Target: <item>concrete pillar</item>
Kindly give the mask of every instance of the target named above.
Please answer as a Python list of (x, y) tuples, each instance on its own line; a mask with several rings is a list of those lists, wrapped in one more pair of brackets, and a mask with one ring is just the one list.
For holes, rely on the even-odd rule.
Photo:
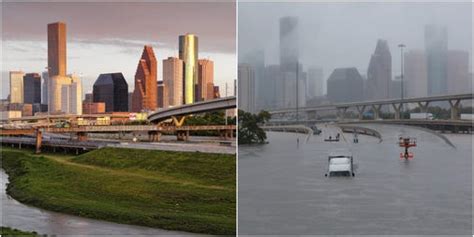
[(460, 118), (460, 101), (459, 99), (457, 100), (449, 100), (450, 107), (451, 113), (451, 119), (454, 120), (459, 120)]
[(41, 153), (42, 137), (42, 130), (41, 132), (38, 128), (36, 131), (36, 149), (35, 153), (37, 154)]
[(392, 104), (393, 109), (394, 107), (395, 113), (395, 119), (398, 120), (401, 118), (400, 110), (402, 106), (401, 102), (400, 104)]
[(422, 113), (426, 113), (428, 108), (429, 102), (417, 102), (420, 109), (421, 114)]
[(87, 133), (83, 132), (78, 132), (77, 135), (78, 141), (86, 141), (87, 139)]
[(190, 132), (189, 130), (186, 130), (185, 136), (186, 134), (185, 141), (188, 141), (189, 140)]
[(337, 108), (338, 118), (338, 120), (344, 120), (345, 118), (345, 114), (348, 108), (347, 107), (343, 107), (341, 108)]
[(364, 105), (360, 106), (356, 106), (358, 112), (358, 116), (359, 120), (362, 120), (363, 118), (363, 114), (365, 110), (366, 106)]
[(374, 119), (379, 119), (380, 117), (380, 109), (382, 105), (374, 105), (370, 106), (372, 107), (374, 115)]

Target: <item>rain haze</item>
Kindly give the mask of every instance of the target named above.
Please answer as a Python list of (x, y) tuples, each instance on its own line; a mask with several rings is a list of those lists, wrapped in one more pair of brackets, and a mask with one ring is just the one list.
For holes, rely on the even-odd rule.
[(396, 46), (402, 43), (406, 45), (405, 51), (417, 49), (425, 50), (424, 31), (426, 25), (431, 24), (439, 25), (447, 28), (448, 50), (460, 50), (469, 52), (470, 63), (470, 69), (472, 73), (472, 27), (473, 23), (472, 14), (472, 3), (365, 3), (310, 3), (306, 2), (290, 3), (269, 3), (239, 2), (238, 8), (239, 20), (239, 62), (245, 62), (245, 58), (253, 52), (260, 50), (264, 52), (265, 65), (279, 64), (279, 18), (287, 16), (297, 17), (298, 21), (298, 33), (299, 59), (305, 71), (310, 66), (317, 66), (323, 68), (324, 80), (326, 80), (335, 68), (348, 67), (356, 67), (362, 76), (366, 76), (370, 57), (374, 52), (378, 38), (386, 40), (392, 57), (392, 79), (400, 74), (400, 49)]

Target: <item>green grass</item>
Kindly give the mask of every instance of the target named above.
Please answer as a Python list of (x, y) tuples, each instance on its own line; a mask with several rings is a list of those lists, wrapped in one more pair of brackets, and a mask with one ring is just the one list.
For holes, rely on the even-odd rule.
[(167, 229), (210, 234), (235, 234), (236, 202), (235, 156), (214, 154), (154, 151), (129, 149), (105, 148), (77, 156), (34, 155), (29, 152), (7, 149), (3, 149), (3, 159), (2, 166), (11, 178), (7, 190), (8, 194), (21, 202), (50, 210), (121, 223), (142, 225)]
[(41, 236), (34, 232), (29, 232), (11, 228), (9, 227), (3, 227), (2, 225), (0, 235), (3, 237), (36, 237)]

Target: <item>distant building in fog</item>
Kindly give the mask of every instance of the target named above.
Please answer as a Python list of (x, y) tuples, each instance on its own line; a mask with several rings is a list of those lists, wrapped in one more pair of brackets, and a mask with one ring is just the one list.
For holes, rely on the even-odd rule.
[(265, 55), (263, 50), (253, 50), (253, 51), (243, 56), (240, 56), (239, 63), (242, 63), (250, 65), (253, 68), (255, 81), (255, 90), (256, 98), (255, 96), (256, 103), (255, 108), (258, 110), (265, 108), (269, 106), (272, 95), (269, 90), (269, 82), (268, 77), (265, 76)]
[(37, 73), (28, 73), (23, 76), (23, 87), (24, 103), (33, 104), (41, 104), (41, 76)]
[(448, 94), (473, 93), (470, 86), (470, 82), (471, 78), (469, 72), (470, 67), (469, 60), (469, 52), (465, 51), (455, 50), (448, 50), (447, 69), (447, 88)]
[(262, 89), (267, 92), (267, 96), (266, 106), (263, 108), (270, 109), (282, 107), (284, 103), (283, 99), (284, 89), (284, 82), (282, 78), (280, 69), (280, 65), (270, 65), (265, 68), (264, 76), (265, 80), (265, 87)]
[(252, 113), (256, 112), (255, 109), (255, 75), (253, 69), (250, 65), (246, 64), (240, 64), (238, 67), (238, 101), (239, 109)]
[(307, 78), (307, 95), (308, 99), (312, 99), (311, 98), (323, 96), (323, 85), (324, 87), (323, 80), (323, 72), (322, 68), (318, 67), (311, 67), (308, 69)]
[(356, 68), (336, 68), (332, 73), (329, 78), (327, 82), (327, 96), (329, 100), (333, 103), (344, 102), (352, 102), (361, 101), (363, 98), (363, 80), (361, 76)]
[(446, 27), (435, 25), (426, 25), (425, 28), (425, 43), (427, 67), (428, 89), (428, 96), (434, 95), (447, 94), (447, 56), (448, 40), (447, 31)]
[(425, 53), (421, 50), (410, 50), (404, 54), (404, 98), (419, 97), (423, 97), (427, 96), (428, 88), (427, 70), (426, 59)]
[(392, 65), (391, 54), (388, 45), (387, 41), (379, 39), (376, 46), (374, 54), (372, 54), (369, 64), (367, 73), (368, 99), (385, 99), (389, 97), (392, 74)]
[(299, 45), (298, 18), (294, 17), (282, 17), (279, 22), (280, 52), (280, 64), (282, 72), (296, 72), (297, 66), (299, 59)]
[(119, 73), (110, 73), (100, 74), (93, 86), (93, 102), (104, 102), (106, 106), (106, 112), (124, 112), (128, 111), (128, 85), (122, 73), (118, 72)]

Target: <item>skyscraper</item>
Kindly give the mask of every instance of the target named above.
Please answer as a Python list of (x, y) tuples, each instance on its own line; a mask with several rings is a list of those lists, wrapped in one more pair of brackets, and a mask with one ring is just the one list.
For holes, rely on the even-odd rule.
[(310, 99), (316, 97), (323, 96), (323, 72), (322, 68), (318, 67), (311, 67), (308, 69), (307, 80), (307, 85), (308, 83), (307, 91), (307, 95), (308, 99)]
[(93, 102), (104, 102), (106, 107), (105, 110), (107, 112), (124, 112), (128, 111), (128, 85), (122, 73), (118, 72), (119, 73), (112, 73), (100, 74), (93, 86)]
[(58, 75), (62, 76), (66, 76), (66, 24), (62, 22), (58, 22), (54, 23), (48, 24), (48, 68), (49, 75), (52, 77)]
[(197, 86), (198, 80), (198, 68), (197, 64), (198, 56), (198, 37), (192, 34), (188, 34), (179, 36), (179, 58), (184, 61), (184, 74), (183, 78), (184, 90), (184, 103), (187, 104), (195, 102), (195, 90)]
[(135, 76), (135, 86), (133, 94), (132, 103), (132, 112), (150, 111), (154, 111), (157, 107), (157, 63), (155, 55), (151, 46), (145, 45), (141, 58), (138, 64), (137, 69)]
[(70, 104), (67, 113), (81, 115), (82, 113), (82, 86), (81, 79), (78, 75), (74, 74), (67, 75), (70, 80), (70, 82), (67, 86), (69, 90), (68, 94)]
[(367, 74), (368, 84), (369, 99), (385, 99), (389, 97), (392, 74), (392, 65), (391, 54), (386, 40), (378, 39), (374, 54), (372, 54), (369, 65)]
[(168, 57), (168, 59), (163, 60), (163, 83), (165, 87), (166, 93), (163, 93), (163, 107), (166, 108), (169, 106), (178, 106), (184, 104), (183, 89), (183, 60), (173, 57)]
[(33, 104), (40, 104), (41, 102), (41, 76), (37, 73), (28, 73), (24, 75), (23, 79), (24, 91), (23, 89), (24, 99), (24, 103)]
[(284, 83), (281, 76), (280, 65), (270, 65), (265, 67), (264, 77), (265, 79), (265, 89), (263, 89), (268, 91), (268, 95), (265, 108), (283, 108)]
[(472, 93), (470, 86), (469, 80), (471, 80), (469, 73), (469, 66), (470, 68), (469, 59), (469, 52), (465, 51), (457, 50), (448, 50), (447, 61), (447, 91), (449, 94)]
[(213, 86), (214, 88), (214, 65), (213, 61), (206, 59), (199, 59), (198, 62), (198, 89), (196, 93), (198, 96), (199, 101), (213, 99), (214, 95)]
[(404, 53), (404, 94), (406, 98), (415, 97), (426, 97), (428, 88), (427, 83), (427, 75), (426, 58), (425, 53), (421, 50), (411, 50)]
[(44, 71), (42, 74), (43, 81), (42, 86), (42, 99), (41, 103), (44, 104), (48, 104), (48, 87), (49, 75), (47, 71)]
[(446, 94), (447, 90), (447, 50), (448, 40), (447, 31), (446, 27), (435, 25), (426, 25), (425, 28), (425, 43), (427, 63), (428, 89), (428, 96), (433, 95)]
[(257, 111), (258, 110), (265, 108), (270, 104), (269, 99), (272, 95), (271, 94), (272, 92), (268, 90), (268, 81), (265, 80), (265, 55), (263, 50), (254, 50), (250, 52), (243, 56), (239, 55), (239, 62), (244, 63), (249, 65), (253, 68), (255, 76), (256, 107)]
[(280, 63), (282, 72), (295, 72), (297, 68), (297, 64), (299, 60), (299, 53), (298, 20), (296, 17), (281, 17), (280, 20)]
[(254, 113), (255, 111), (255, 86), (254, 73), (253, 69), (250, 65), (246, 64), (240, 64), (238, 67), (238, 101), (239, 109), (243, 110), (247, 112)]
[(341, 102), (352, 102), (361, 101), (363, 97), (363, 80), (361, 76), (356, 68), (336, 68), (331, 74), (327, 82), (327, 96), (330, 101), (334, 103)]
[(24, 101), (24, 79), (23, 81), (24, 72), (20, 71), (10, 71), (9, 75), (10, 77), (10, 103), (23, 103)]

